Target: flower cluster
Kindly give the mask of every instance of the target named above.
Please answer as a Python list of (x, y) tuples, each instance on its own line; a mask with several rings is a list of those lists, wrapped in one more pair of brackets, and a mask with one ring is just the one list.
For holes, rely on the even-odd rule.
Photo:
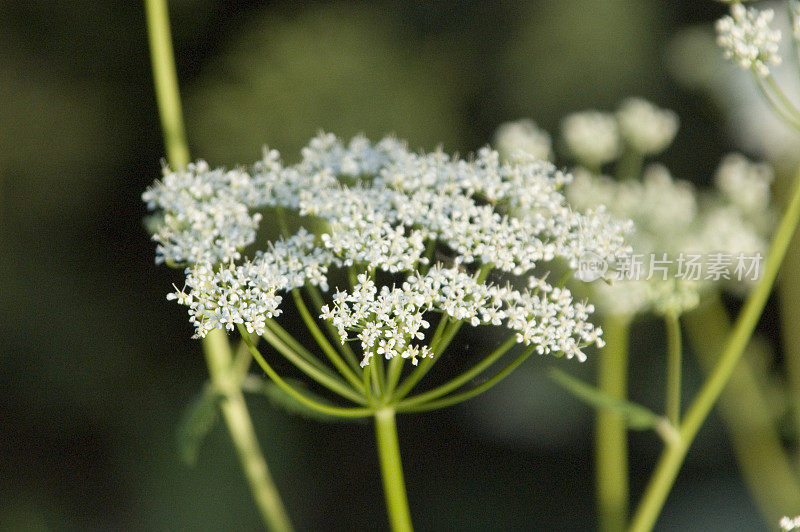
[[(602, 343), (600, 330), (587, 321), (593, 307), (575, 302), (570, 291), (545, 283), (547, 262), (557, 261), (574, 268), (588, 250), (610, 261), (630, 251), (622, 239), (631, 223), (614, 220), (600, 205), (579, 213), (568, 204), (561, 189), (573, 179), (550, 163), (525, 156), (503, 163), (497, 152), (485, 147), (468, 160), (450, 157), (442, 152), (414, 153), (393, 137), (374, 144), (359, 136), (346, 144), (332, 135), (320, 134), (303, 149), (300, 163), (285, 166), (276, 151), (265, 150), (263, 159), (248, 170), (212, 170), (201, 161), (182, 171), (168, 172), (143, 195), (150, 208), (158, 211), (161, 222), (155, 234), (159, 260), (186, 265), (186, 286), (169, 297), (187, 306), (198, 337), (212, 329), (245, 326), (248, 331), (263, 334), (268, 321), (281, 313), (282, 293), (305, 286), (336, 287), (332, 301), (320, 309), (321, 317), (334, 323), (343, 342), (356, 338), (361, 342), (364, 364), (374, 355), (411, 359), (428, 356), (429, 350), (420, 344), (428, 327), (428, 311), (473, 325), (503, 325), (516, 332), (518, 342), (533, 345), (541, 354), (557, 352), (584, 360), (583, 346)], [(256, 241), (256, 228), (264, 216), (280, 216), (291, 210), (301, 221), (301, 228), (246, 258), (245, 249)], [(532, 288), (524, 291), (495, 285), (485, 278), (492, 271), (527, 278)], [(346, 269), (357, 274), (352, 286), (340, 286)], [(376, 278), (388, 283), (379, 287)]]
[[(575, 177), (566, 190), (568, 201), (578, 209), (588, 209), (604, 204), (613, 217), (633, 220), (635, 229), (629, 237), (634, 256), (655, 256), (674, 270), (684, 263), (678, 258), (689, 254), (700, 257), (731, 256), (764, 256), (767, 250), (767, 236), (775, 221), (775, 214), (770, 205), (770, 190), (773, 174), (769, 165), (754, 163), (738, 153), (724, 157), (715, 175), (715, 189), (699, 193), (690, 182), (674, 179), (667, 168), (659, 164), (648, 165), (641, 176), (622, 175), (618, 180), (597, 173), (597, 158), (580, 161), (594, 171), (579, 166), (574, 172)], [(625, 280), (615, 279), (613, 283), (592, 283), (591, 290), (601, 311), (615, 315), (631, 315), (642, 312), (682, 312), (697, 305), (701, 292), (717, 285), (741, 292), (755, 281), (751, 277), (742, 282), (722, 277), (710, 279), (692, 279), (671, 270), (665, 276), (626, 276)], [(675, 136), (678, 121), (675, 115), (640, 99), (628, 99), (615, 114), (595, 112), (577, 113), (573, 117), (604, 116), (609, 131), (613, 122), (628, 149), (615, 148), (615, 152), (635, 153), (639, 156), (657, 153), (666, 148)], [(574, 139), (567, 138), (565, 133), (564, 143), (569, 147)], [(606, 162), (616, 160), (608, 150)], [(623, 268), (627, 262), (623, 260), (615, 265)], [(605, 263), (612, 270), (612, 263)]]
[(764, 77), (768, 76), (770, 71), (769, 66), (780, 64), (779, 45), (782, 33), (769, 27), (775, 15), (772, 9), (760, 10), (753, 8), (748, 8), (737, 2), (730, 7), (730, 14), (718, 20), (716, 24), (717, 36), (717, 42), (723, 49), (726, 58), (731, 60), (744, 69), (752, 69), (760, 76)]

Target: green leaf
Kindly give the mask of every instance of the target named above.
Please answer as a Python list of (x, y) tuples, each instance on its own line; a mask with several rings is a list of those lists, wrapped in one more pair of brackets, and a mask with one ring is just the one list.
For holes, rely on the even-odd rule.
[(206, 386), (202, 392), (189, 404), (184, 413), (176, 434), (178, 450), (182, 460), (189, 466), (195, 466), (203, 440), (213, 427), (217, 418), (217, 403), (219, 396), (211, 386)]
[[(341, 418), (325, 414), (313, 409), (298, 401), (273, 382), (253, 375), (248, 375), (242, 382), (241, 386), (243, 391), (263, 395), (274, 405), (291, 414), (298, 415), (304, 418), (325, 422), (339, 422), (343, 419)], [(305, 385), (301, 382), (288, 379), (286, 381), (295, 388), (301, 388), (306, 395), (314, 395), (305, 389)], [(329, 403), (325, 399), (314, 397), (315, 400), (322, 403)]]
[(618, 414), (624, 418), (630, 429), (637, 430), (658, 430), (664, 421), (662, 417), (642, 406), (635, 403), (612, 397), (592, 386), (560, 370), (552, 370), (552, 377), (555, 381), (579, 399), (598, 409), (609, 410)]

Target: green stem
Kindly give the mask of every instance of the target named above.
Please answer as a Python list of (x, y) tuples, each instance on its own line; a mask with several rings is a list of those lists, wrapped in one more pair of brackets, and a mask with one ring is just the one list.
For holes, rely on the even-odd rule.
[[(795, 474), (791, 460), (783, 446), (776, 422), (778, 414), (767, 393), (769, 383), (764, 383), (764, 371), (756, 368), (761, 365), (755, 360), (773, 360), (766, 343), (752, 341), (748, 346), (746, 354), (732, 375), (728, 384), (720, 397), (718, 408), (730, 434), (740, 471), (767, 523), (774, 524), (786, 513), (786, 508), (800, 508), (800, 484)], [(718, 295), (712, 293), (698, 309), (685, 316), (684, 326), (702, 368), (707, 372), (712, 371), (716, 357), (731, 329), (726, 311)]]
[(383, 484), (388, 516), (391, 527), (394, 532), (409, 532), (413, 530), (403, 474), (394, 410), (390, 408), (385, 408), (375, 412), (375, 423), (376, 439)]
[[(789, 247), (784, 263), (784, 272), (778, 280), (778, 285), (780, 317), (782, 322), (781, 333), (790, 399), (794, 416), (795, 427), (800, 431), (800, 328), (794, 325), (800, 322), (800, 275), (796, 275), (800, 268), (800, 234), (796, 233)], [(779, 180), (776, 185), (775, 197), (784, 198), (788, 196), (787, 183), (783, 180)]]
[(644, 156), (630, 146), (627, 146), (623, 152), (622, 156), (619, 161), (616, 168), (617, 180), (635, 180), (639, 178), (641, 174), (644, 161)]
[(362, 389), (362, 384), (357, 375), (353, 372), (339, 355), (335, 348), (332, 346), (318, 326), (315, 319), (311, 315), (303, 300), (299, 290), (294, 288), (292, 294), (295, 304), (299, 311), (308, 329), (317, 342), (320, 347), (339, 372), (354, 386), (354, 388), (362, 393), (366, 390)]
[(428, 402), (433, 399), (436, 399), (464, 385), (487, 369), (517, 343), (516, 337), (513, 335), (480, 362), (468, 370), (457, 377), (431, 390), (404, 400), (399, 404), (404, 407), (408, 407)]
[[(598, 409), (595, 436), (597, 501), (600, 531), (611, 532), (624, 530), (628, 518), (629, 494), (629, 475), (627, 429), (625, 421), (619, 414), (607, 409)], [(611, 397), (622, 400), (627, 400), (627, 383), (630, 318), (611, 316), (603, 322), (603, 336), (607, 345), (599, 352), (598, 383), (599, 390)]]
[[(220, 408), (246, 476), (250, 489), (262, 518), (268, 527), (277, 532), (286, 532), (292, 530), (290, 521), (260, 449), (244, 397), (238, 384), (233, 382), (232, 356), (230, 346), (224, 331), (214, 330), (207, 335), (202, 344), (213, 385), (223, 397)], [(171, 167), (177, 169), (185, 167), (189, 161), (189, 152), (186, 140), (170, 29), (168, 9), (166, 0), (145, 0), (145, 9), (156, 98), (168, 161)], [(237, 370), (246, 372), (243, 361)]]
[(300, 355), (283, 342), (268, 329), (265, 329), (263, 336), (271, 345), (291, 363), (313, 380), (333, 392), (358, 404), (366, 404), (365, 400), (361, 394), (351, 388), (334, 374), (321, 370), (310, 364)]
[(679, 430), (680, 440), (666, 447), (661, 456), (632, 521), (631, 530), (635, 532), (650, 531), (654, 525), (692, 442), (735, 369), (754, 331), (771, 291), (787, 249), (800, 219), (800, 174), (799, 170), (790, 201), (777, 229), (767, 256), (763, 275), (747, 300), (725, 345), (719, 361), (688, 410)]
[(156, 98), (168, 161), (173, 168), (179, 169), (185, 167), (189, 161), (189, 153), (185, 135), (178, 83), (174, 60), (174, 55), (169, 22), (168, 8), (166, 0), (145, 0), (146, 17)]
[(420, 412), (438, 409), (455, 405), (475, 397), (493, 387), (506, 377), (529, 357), (536, 348), (531, 346), (513, 361), (487, 381), (469, 390), (436, 400), (432, 400), (421, 404), (413, 404), (410, 406), (403, 402), (398, 403), (397, 410), (403, 412)]
[[(342, 343), (337, 329), (329, 320), (323, 320), (333, 344), (337, 346), (347, 362), (356, 374), (362, 371), (358, 358), (348, 343)], [(321, 308), (325, 303), (318, 289), (314, 285), (306, 284), (305, 289), (312, 301), (317, 316), (321, 315)]]
[(670, 312), (664, 317), (667, 330), (668, 351), (667, 356), (667, 371), (666, 404), (665, 409), (667, 418), (674, 427), (679, 426), (680, 420), (682, 369), (682, 357), (681, 334), (679, 315), (674, 312)]
[(206, 337), (203, 346), (213, 387), (222, 397), (220, 409), (249, 484), (255, 501), (262, 517), (272, 531), (288, 531), (292, 529), (289, 519), (269, 472), (258, 443), (253, 425), (238, 381), (232, 370), (231, 352), (227, 337), (221, 330), (213, 330)]
[(774, 95), (771, 94), (768, 86), (764, 84), (764, 80), (753, 70), (753, 76), (760, 91), (770, 106), (775, 112), (777, 116), (794, 129), (800, 131), (800, 121), (796, 118), (788, 111), (782, 107), (780, 103), (776, 100)]
[(270, 379), (290, 396), (302, 404), (310, 408), (331, 416), (351, 418), (356, 418), (370, 416), (375, 412), (372, 409), (359, 407), (340, 407), (323, 403), (312, 399), (285, 382), (267, 362), (246, 334), (246, 330), (243, 326), (239, 325), (239, 329), (252, 355)]

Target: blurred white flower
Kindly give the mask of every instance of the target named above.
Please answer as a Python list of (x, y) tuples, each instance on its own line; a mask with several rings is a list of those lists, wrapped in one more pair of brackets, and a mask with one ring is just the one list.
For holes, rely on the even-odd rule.
[(552, 141), (550, 135), (545, 131), (539, 128), (533, 120), (523, 119), (517, 121), (507, 122), (499, 126), (494, 136), (494, 145), (504, 160), (512, 159), (519, 151), (538, 159), (548, 160), (552, 158)]
[(677, 115), (672, 111), (660, 108), (641, 98), (627, 98), (621, 105), (617, 113), (617, 117), (621, 134), (625, 141), (637, 152), (644, 155), (655, 155), (665, 150), (672, 142), (677, 132), (679, 123)]
[(570, 114), (562, 121), (562, 135), (566, 146), (571, 155), (580, 163), (590, 168), (596, 169), (606, 163), (614, 160), (619, 156), (621, 149), (620, 133), (614, 115), (595, 111)]

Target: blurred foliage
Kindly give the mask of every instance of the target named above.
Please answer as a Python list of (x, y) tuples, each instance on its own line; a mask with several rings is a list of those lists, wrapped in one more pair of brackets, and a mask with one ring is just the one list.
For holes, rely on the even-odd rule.
[[(193, 469), (181, 463), (174, 441), (182, 413), (206, 380), (205, 368), (183, 311), (163, 298), (181, 273), (153, 265), (153, 247), (142, 226), (141, 192), (158, 174), (162, 148), (150, 77), (142, 5), (121, 0), (60, 2), (2, 0), (0, 14), (0, 322), (0, 529), (256, 529), (260, 523), (222, 424), (213, 427)], [(548, 0), (521, 2), (312, 2), (185, 0), (172, 2), (177, 53), (193, 154), (217, 164), (249, 163), (259, 157), (263, 143), (281, 149), (291, 161), (307, 138), (321, 128), (343, 135), (396, 133), (416, 146), (466, 152), (488, 142), (495, 127), (504, 120), (528, 115), (553, 132), (563, 114), (590, 106), (612, 108), (627, 95), (640, 94), (679, 111), (684, 124), (668, 163), (686, 178), (702, 181), (731, 142), (718, 127), (719, 112), (700, 95), (680, 90), (665, 74), (663, 51), (667, 37), (688, 23), (710, 24), (722, 7), (693, 2)], [(584, 529), (592, 524), (591, 412), (546, 379), (552, 365), (590, 379), (593, 366), (542, 358), (531, 361), (487, 395), (451, 410), (399, 419), (412, 511), (421, 529)], [(300, 529), (378, 529), (386, 526), (370, 424), (325, 424), (288, 415), (264, 398), (250, 396), (256, 427), (290, 512)], [(663, 528), (757, 528), (759, 519), (741, 483), (719, 422), (713, 418), (692, 452), (664, 515)], [(659, 411), (659, 326), (644, 321), (636, 327), (631, 386), (634, 399)], [(654, 435), (633, 435), (634, 491), (641, 487), (660, 444)], [(497, 338), (467, 334), (453, 352), (473, 357)], [(461, 364), (454, 356), (435, 368), (433, 382)], [(687, 387), (695, 386), (700, 373), (688, 362)]]

